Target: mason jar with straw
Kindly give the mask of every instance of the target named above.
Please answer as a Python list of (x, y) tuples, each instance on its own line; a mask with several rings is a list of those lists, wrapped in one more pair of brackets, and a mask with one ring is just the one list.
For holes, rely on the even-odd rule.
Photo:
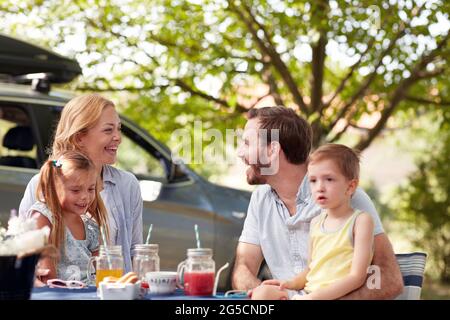
[[(103, 243), (100, 247), (99, 251), (99, 255), (96, 257), (91, 257), (88, 264), (88, 278), (91, 283), (93, 282), (92, 274), (96, 274), (96, 286), (99, 287), (99, 284), (105, 277), (110, 276), (114, 277), (119, 278), (123, 275), (124, 269), (124, 261), (122, 251), (122, 246), (118, 245), (107, 245), (105, 233), (102, 227), (100, 229)], [(95, 268), (94, 265), (94, 260), (95, 262)]]
[(144, 287), (146, 283), (146, 273), (151, 272), (160, 271), (160, 259), (158, 254), (159, 246), (158, 244), (150, 244), (150, 238), (153, 225), (151, 223), (145, 244), (138, 244), (134, 246), (133, 251), (133, 270), (138, 276), (141, 280)]
[(213, 255), (213, 250), (209, 248), (202, 248), (201, 245), (198, 225), (195, 225), (194, 228), (197, 248), (193, 248), (187, 249), (187, 259), (179, 264), (177, 269), (178, 279), (184, 279), (179, 282), (180, 287), (183, 288), (186, 295), (197, 296), (208, 296), (216, 294), (217, 287), (220, 274), (223, 270), (227, 268), (229, 264), (227, 263), (220, 269), (216, 278), (215, 271), (215, 262), (212, 257)]

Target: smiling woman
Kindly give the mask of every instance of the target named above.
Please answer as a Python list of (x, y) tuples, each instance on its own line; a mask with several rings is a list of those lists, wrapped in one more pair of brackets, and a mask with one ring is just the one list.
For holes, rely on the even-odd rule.
[[(97, 94), (86, 94), (70, 100), (63, 109), (57, 128), (52, 148), (52, 156), (57, 155), (69, 150), (75, 150), (84, 153), (94, 164), (100, 195), (105, 204), (108, 213), (107, 218), (110, 244), (121, 245), (123, 252), (126, 272), (131, 271), (131, 249), (133, 245), (142, 243), (142, 199), (139, 184), (135, 176), (128, 172), (110, 166), (116, 162), (118, 148), (121, 142), (121, 125), (119, 117), (112, 102)], [(18, 211), (22, 215), (26, 215), (36, 199), (36, 189), (39, 176), (34, 176), (28, 185)], [(61, 278), (65, 275), (57, 275)]]

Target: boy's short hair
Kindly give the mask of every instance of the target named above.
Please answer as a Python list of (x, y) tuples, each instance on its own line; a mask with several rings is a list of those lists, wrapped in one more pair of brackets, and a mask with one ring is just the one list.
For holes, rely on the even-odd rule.
[(360, 153), (358, 150), (354, 150), (344, 145), (340, 144), (325, 144), (314, 151), (310, 156), (308, 161), (308, 165), (312, 163), (321, 161), (326, 160), (331, 160), (336, 164), (340, 171), (346, 178), (350, 180), (355, 179), (359, 179), (360, 165)]

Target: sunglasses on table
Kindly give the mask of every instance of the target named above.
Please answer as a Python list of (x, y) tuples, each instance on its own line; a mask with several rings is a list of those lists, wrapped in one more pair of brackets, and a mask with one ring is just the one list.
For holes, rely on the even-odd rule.
[(83, 282), (74, 280), (67, 280), (55, 279), (51, 279), (47, 281), (47, 285), (51, 288), (63, 288), (76, 289), (80, 289), (86, 287), (86, 286)]

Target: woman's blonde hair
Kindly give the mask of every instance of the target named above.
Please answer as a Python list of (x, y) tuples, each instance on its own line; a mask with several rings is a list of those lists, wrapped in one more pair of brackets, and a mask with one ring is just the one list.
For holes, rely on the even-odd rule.
[[(95, 172), (95, 167), (91, 160), (81, 152), (73, 151), (66, 151), (59, 155), (58, 158), (49, 158), (43, 165), (40, 172), (40, 178), (36, 193), (36, 198), (45, 203), (51, 212), (53, 217), (52, 226), (52, 230), (50, 236), (50, 243), (59, 249), (64, 242), (65, 236), (65, 226), (62, 214), (62, 208), (57, 193), (56, 179), (62, 179), (62, 168), (67, 167), (74, 171), (82, 170)], [(108, 236), (107, 211), (99, 193), (98, 182), (95, 189), (95, 198), (88, 208), (89, 213), (99, 226), (103, 228)], [(62, 247), (63, 251), (66, 248)]]
[(90, 93), (73, 98), (64, 106), (56, 131), (52, 148), (52, 154), (55, 155), (71, 150), (82, 151), (76, 140), (77, 136), (81, 133), (85, 133), (97, 123), (104, 109), (109, 106), (115, 107), (114, 103), (98, 94)]

